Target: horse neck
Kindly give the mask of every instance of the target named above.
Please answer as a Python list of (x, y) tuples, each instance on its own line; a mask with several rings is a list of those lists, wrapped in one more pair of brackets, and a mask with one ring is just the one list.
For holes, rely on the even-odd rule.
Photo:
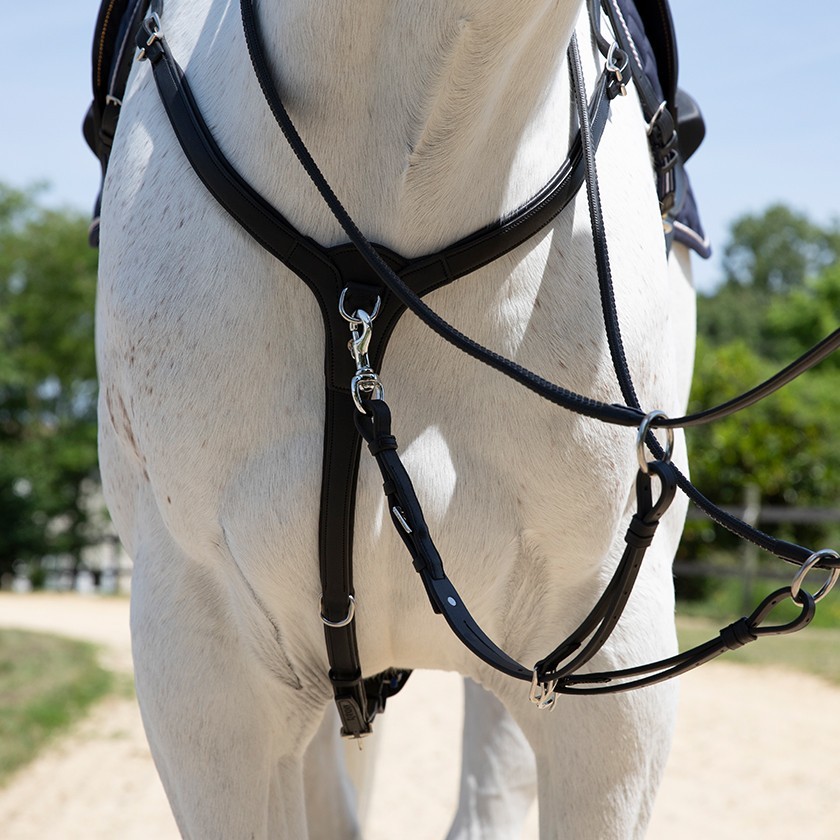
[[(496, 219), (525, 201), (550, 177), (566, 153), (569, 119), (568, 80), (564, 65), (565, 49), (579, 13), (580, 0), (518, 0), (514, 4), (476, 0), (370, 0), (362, 4), (336, 0), (289, 0), (258, 5), (263, 36), (283, 99), (311, 151), (356, 219), (371, 237), (408, 255), (433, 249)], [(302, 208), (297, 215), (318, 239), (340, 241), (343, 237), (328, 217), (310, 218)], [(278, 199), (290, 192), (286, 180), (278, 185)]]

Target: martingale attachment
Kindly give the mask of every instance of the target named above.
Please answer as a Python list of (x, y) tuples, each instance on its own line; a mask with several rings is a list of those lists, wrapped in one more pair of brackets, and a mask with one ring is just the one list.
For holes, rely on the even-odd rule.
[(351, 381), (351, 392), (355, 405), (359, 412), (364, 413), (363, 399), (384, 399), (384, 389), (377, 373), (372, 369), (368, 356), (369, 347), (373, 334), (372, 324), (381, 309), (381, 298), (377, 298), (371, 314), (361, 309), (356, 310), (351, 314), (346, 311), (345, 302), (348, 289), (346, 287), (341, 293), (339, 301), (339, 313), (349, 324), (352, 337), (347, 346), (356, 365), (356, 372)]

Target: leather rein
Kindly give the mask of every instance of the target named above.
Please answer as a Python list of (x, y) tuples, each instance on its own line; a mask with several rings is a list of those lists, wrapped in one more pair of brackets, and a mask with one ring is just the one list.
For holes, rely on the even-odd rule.
[[(559, 694), (598, 694), (630, 690), (669, 679), (760, 637), (793, 632), (811, 623), (817, 602), (829, 592), (840, 575), (840, 553), (827, 549), (816, 551), (767, 535), (719, 508), (695, 488), (670, 460), (673, 428), (700, 425), (730, 415), (766, 397), (832, 353), (840, 344), (839, 329), (777, 374), (739, 397), (707, 410), (677, 418), (641, 408), (625, 357), (614, 296), (595, 165), (595, 151), (606, 124), (611, 99), (623, 93), (627, 76), (634, 78), (649, 126), (660, 202), (665, 218), (679, 198), (681, 165), (675, 151), (675, 125), (667, 109), (651, 99), (630, 57), (632, 51), (616, 0), (603, 0), (616, 42), (601, 37), (599, 0), (588, 0), (595, 40), (605, 60), (591, 97), (587, 97), (576, 38), (572, 37), (567, 55), (579, 128), (557, 173), (541, 192), (512, 215), (433, 254), (410, 260), (367, 240), (331, 189), (289, 118), (272, 79), (252, 0), (241, 0), (241, 12), (249, 53), (263, 94), (286, 139), (351, 243), (328, 249), (300, 233), (235, 171), (214, 142), (182, 71), (168, 49), (161, 23), (163, 0), (152, 0), (137, 37), (139, 59), (151, 62), (159, 94), (184, 153), (208, 190), (252, 237), (306, 282), (319, 304), (325, 326), (325, 440), (319, 535), (319, 560), (323, 595), (321, 606), (331, 679), (344, 737), (358, 738), (370, 733), (373, 717), (402, 685), (410, 672), (395, 670), (364, 679), (355, 634), (355, 596), (352, 580), (353, 515), (360, 448), (363, 440), (378, 464), (391, 517), (434, 608), (473, 654), (504, 674), (530, 683), (530, 699), (541, 708), (551, 708)], [(447, 342), (563, 408), (606, 423), (636, 428), (639, 469), (636, 480), (637, 509), (625, 533), (626, 548), (610, 581), (588, 617), (550, 653), (530, 668), (512, 659), (483, 632), (448, 579), (391, 431), (391, 417), (377, 371), (398, 318), (408, 309)], [(506, 254), (550, 223), (582, 187), (586, 186), (606, 336), (624, 405), (605, 404), (558, 386), (465, 336), (428, 307), (422, 296)], [(655, 531), (678, 488), (720, 526), (799, 567), (791, 584), (768, 595), (751, 614), (722, 629), (717, 638), (670, 658), (632, 668), (598, 673), (580, 671), (604, 645), (620, 617)], [(790, 597), (801, 608), (798, 617), (783, 625), (762, 626), (773, 608)], [(813, 596), (802, 585), (808, 573), (815, 567), (829, 572), (829, 578)], [(654, 435), (654, 429), (666, 429), (670, 441), (664, 450)], [(349, 357), (345, 348), (348, 327), (351, 337)], [(653, 475), (658, 479), (658, 495), (654, 496)]]

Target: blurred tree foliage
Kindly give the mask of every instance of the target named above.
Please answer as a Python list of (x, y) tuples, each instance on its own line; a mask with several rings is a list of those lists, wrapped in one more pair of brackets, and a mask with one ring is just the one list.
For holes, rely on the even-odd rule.
[(36, 568), (44, 556), (69, 556), (78, 564), (83, 548), (99, 538), (90, 516), (91, 499), (97, 489), (96, 428), (96, 380), (93, 341), (94, 303), (97, 255), (86, 243), (87, 220), (78, 213), (41, 208), (34, 192), (22, 192), (0, 185), (0, 574), (9, 572), (20, 561)]
[[(775, 205), (760, 215), (743, 216), (732, 225), (730, 242), (724, 248), (725, 281), (711, 294), (698, 298), (698, 344), (690, 410), (697, 410), (717, 404), (758, 384), (840, 326), (840, 223), (821, 228), (785, 207)], [(692, 478), (703, 492), (720, 504), (741, 505), (747, 484), (757, 485), (763, 505), (837, 507), (840, 493), (840, 354), (836, 354), (773, 396), (737, 415), (688, 432)], [(689, 522), (680, 552), (681, 559), (700, 559), (737, 550), (738, 541), (704, 522)], [(840, 541), (838, 524), (771, 526), (774, 534), (813, 548), (836, 547)], [(703, 595), (704, 588), (686, 580), (682, 594)]]
[(775, 344), (776, 336), (765, 328), (768, 310), (778, 298), (800, 289), (840, 260), (840, 224), (820, 228), (806, 217), (782, 205), (773, 205), (762, 214), (741, 216), (730, 226), (730, 238), (723, 248), (723, 281), (713, 295), (698, 298), (698, 333), (717, 346), (740, 338), (762, 358), (775, 359), (784, 356), (784, 349)]

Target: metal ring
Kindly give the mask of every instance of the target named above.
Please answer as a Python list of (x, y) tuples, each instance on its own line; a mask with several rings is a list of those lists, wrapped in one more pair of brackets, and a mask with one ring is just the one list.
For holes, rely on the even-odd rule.
[[(348, 288), (345, 286), (340, 295), (338, 307), (340, 315), (352, 326), (360, 325), (362, 322), (358, 317), (354, 317), (358, 314), (358, 310), (352, 315), (348, 314), (345, 309), (344, 304)], [(381, 308), (381, 297), (377, 296), (373, 311), (369, 316), (369, 320), (372, 321), (377, 317)]]
[(350, 624), (353, 620), (355, 612), (355, 600), (353, 595), (349, 595), (349, 605), (347, 614), (345, 618), (337, 622), (330, 621), (324, 616), (323, 607), (323, 597), (321, 598), (320, 607), (320, 617), (324, 625), (333, 628), (341, 628)]
[[(658, 418), (668, 419), (667, 415), (661, 410), (653, 410), (641, 421), (636, 437), (637, 457), (640, 469), (646, 474), (649, 473), (645, 448), (645, 441), (651, 425), (654, 420)], [(665, 429), (667, 437), (663, 460), (667, 463), (671, 460), (674, 444), (674, 433), (673, 428), (669, 427)]]
[(530, 701), (540, 710), (550, 709), (554, 708), (557, 697), (555, 690), (558, 680), (552, 680), (546, 683), (539, 681), (536, 667), (533, 672), (529, 696)]
[[(622, 50), (617, 42), (613, 42), (608, 52), (605, 63), (606, 70), (615, 74), (618, 82), (621, 82), (623, 78), (623, 71), (627, 68), (629, 61), (627, 54)], [(620, 65), (616, 63), (616, 53), (624, 59), (623, 63)]]
[[(805, 578), (810, 571), (822, 558), (827, 557), (837, 560), (840, 556), (836, 551), (829, 549), (823, 549), (813, 553), (802, 565), (795, 575), (790, 587), (791, 596), (794, 601), (799, 604), (798, 596)], [(831, 570), (828, 578), (816, 594), (812, 596), (815, 602), (819, 601), (831, 591), (840, 576), (840, 566)]]
[(648, 136), (650, 136), (655, 126), (657, 121), (665, 109), (667, 105), (667, 101), (663, 100), (659, 105), (656, 111), (647, 126), (646, 132)]

